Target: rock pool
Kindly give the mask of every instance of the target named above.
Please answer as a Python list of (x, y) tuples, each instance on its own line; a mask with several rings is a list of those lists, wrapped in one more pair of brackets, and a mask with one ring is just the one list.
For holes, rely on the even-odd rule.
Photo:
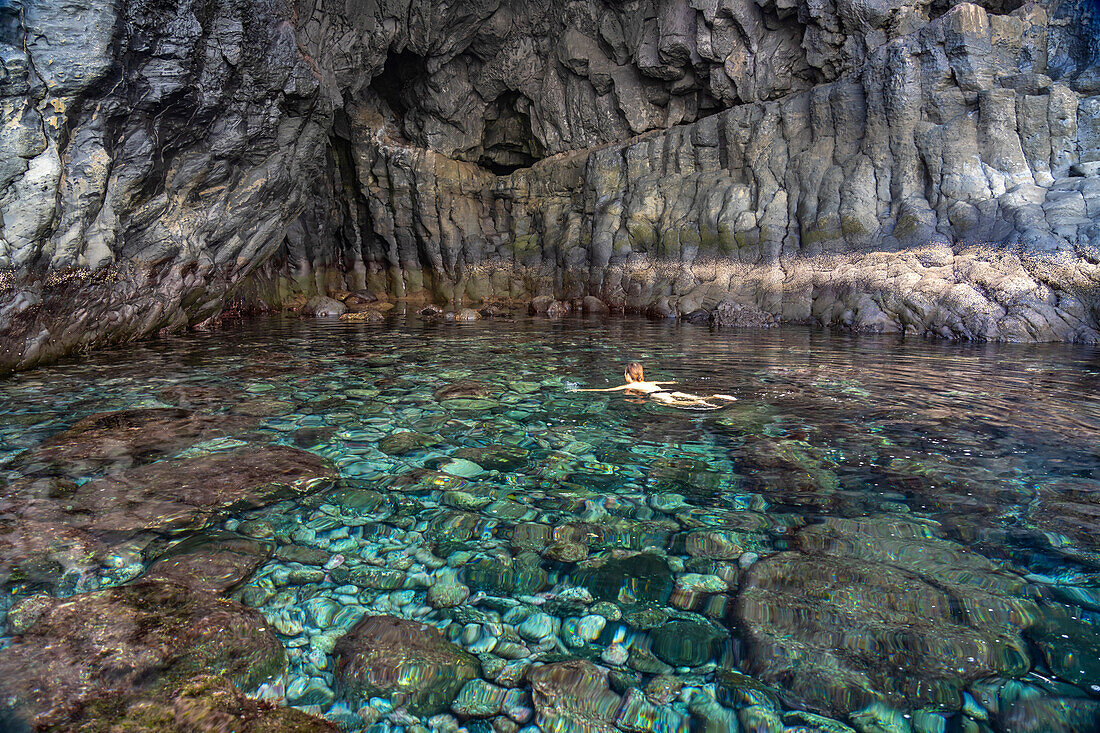
[[(1100, 722), (1100, 351), (1066, 346), (959, 345), (790, 330), (734, 332), (643, 320), (356, 324), (271, 318), (218, 331), (121, 347), (0, 381), (0, 464), (5, 482), (0, 529), (1, 694), (8, 713), (44, 729), (167, 729), (197, 711), (245, 730), (498, 731), (889, 731), (918, 733), (1095, 731)], [(739, 401), (713, 411), (684, 411), (613, 393), (577, 393), (572, 388), (615, 386), (627, 360), (643, 361), (649, 378), (675, 380), (686, 390), (737, 394)]]

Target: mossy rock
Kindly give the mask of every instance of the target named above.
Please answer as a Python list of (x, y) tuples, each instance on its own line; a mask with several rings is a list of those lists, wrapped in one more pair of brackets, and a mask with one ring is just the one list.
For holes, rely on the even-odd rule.
[(214, 676), (200, 676), (157, 694), (128, 699), (108, 697), (91, 701), (83, 709), (79, 729), (83, 733), (223, 733), (228, 730), (237, 733), (334, 733), (340, 729), (333, 723), (292, 708), (281, 707), (247, 697), (223, 678)]
[(36, 727), (64, 729), (98, 701), (112, 700), (123, 710), (133, 701), (157, 697), (197, 675), (220, 675), (248, 693), (286, 673), (286, 652), (260, 613), (223, 597), (167, 581), (145, 581), (136, 584), (46, 601), (38, 597), (15, 643), (0, 651), (0, 678), (4, 684), (5, 703), (17, 717), (32, 721)]

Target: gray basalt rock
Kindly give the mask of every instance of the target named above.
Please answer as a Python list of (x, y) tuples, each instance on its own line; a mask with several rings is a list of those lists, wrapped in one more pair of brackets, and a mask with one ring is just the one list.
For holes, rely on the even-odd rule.
[(941, 5), (923, 0), (818, 3), (807, 0), (642, 0), (638, 3), (372, 0), (353, 7), (327, 0), (218, 0), (201, 8), (192, 3), (13, 3), (0, 10), (0, 322), (0, 365), (22, 369), (76, 350), (209, 323), (226, 308), (300, 307), (311, 299), (358, 291), (439, 302), (527, 301), (536, 294), (567, 303), (595, 297), (611, 308), (690, 315), (732, 300), (784, 321), (954, 338), (1096, 342), (1100, 248), (1100, 16), (1089, 0)]
[(319, 317), (334, 316), (340, 316), (348, 312), (348, 307), (341, 302), (331, 298), (323, 296), (315, 296), (308, 301), (303, 307), (301, 311), (303, 315)]

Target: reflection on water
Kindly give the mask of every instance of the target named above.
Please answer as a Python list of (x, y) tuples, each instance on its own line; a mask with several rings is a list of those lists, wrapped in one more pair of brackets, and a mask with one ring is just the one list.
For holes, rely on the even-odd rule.
[[(170, 694), (215, 717), (228, 709), (223, 677), (247, 692), (327, 718), (345, 728), (585, 731), (1090, 731), (1100, 729), (1100, 353), (1062, 346), (978, 346), (845, 337), (797, 330), (738, 334), (646, 321), (373, 326), (276, 320), (123, 348), (0, 381), (0, 460), (8, 486), (0, 503), (0, 572), (7, 615), (0, 679), (15, 713), (46, 727), (99, 717), (131, 725), (148, 713), (183, 716)], [(614, 387), (630, 359), (688, 392), (735, 394), (740, 400), (716, 412), (687, 412), (613, 393), (576, 393), (573, 386)], [(210, 623), (235, 631), (216, 639), (203, 634)], [(50, 667), (31, 664), (48, 650)]]

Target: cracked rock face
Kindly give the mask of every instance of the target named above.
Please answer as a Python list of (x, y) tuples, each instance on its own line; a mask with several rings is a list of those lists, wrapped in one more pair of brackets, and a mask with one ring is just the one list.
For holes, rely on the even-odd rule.
[(587, 0), (372, 1), (350, 6), (325, 0), (127, 0), (115, 4), (10, 0), (0, 16), (0, 364), (22, 368), (82, 348), (205, 323), (227, 304), (275, 307), (349, 291), (476, 303), (492, 298), (598, 299), (608, 306), (682, 316), (726, 302), (788, 321), (977, 339), (1096, 341), (1100, 236), (1100, 16), (1091, 0), (960, 3), (918, 0)]

